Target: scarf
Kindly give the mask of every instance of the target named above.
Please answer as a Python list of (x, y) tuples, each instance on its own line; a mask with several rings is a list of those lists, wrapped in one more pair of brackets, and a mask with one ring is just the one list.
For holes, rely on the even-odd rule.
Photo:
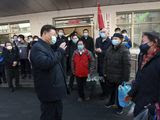
[(149, 50), (148, 49), (148, 53), (143, 56), (143, 61), (142, 62), (141, 69), (155, 56), (159, 51), (160, 53), (160, 48), (155, 46), (151, 46)]

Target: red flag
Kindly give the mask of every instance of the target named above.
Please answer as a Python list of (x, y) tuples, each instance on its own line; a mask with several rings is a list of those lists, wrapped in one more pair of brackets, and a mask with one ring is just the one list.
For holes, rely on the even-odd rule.
[(99, 2), (98, 5), (98, 19), (99, 29), (101, 29), (105, 27), (104, 24), (103, 18), (100, 6)]

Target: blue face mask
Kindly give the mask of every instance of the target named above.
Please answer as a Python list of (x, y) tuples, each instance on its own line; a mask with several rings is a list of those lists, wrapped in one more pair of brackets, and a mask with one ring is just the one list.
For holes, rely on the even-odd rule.
[(84, 49), (84, 45), (78, 45), (78, 50), (81, 51)]
[(112, 44), (115, 46), (121, 45), (119, 44), (122, 43), (118, 40), (112, 40)]
[(51, 39), (51, 44), (55, 44), (57, 41), (57, 37), (56, 36), (52, 36)]
[(144, 43), (146, 44), (141, 44), (139, 48), (140, 48), (141, 53), (145, 53), (143, 54), (147, 53), (150, 47), (148, 44), (149, 43)]
[(102, 33), (101, 31), (100, 35), (102, 38), (106, 38), (106, 37), (105, 33)]

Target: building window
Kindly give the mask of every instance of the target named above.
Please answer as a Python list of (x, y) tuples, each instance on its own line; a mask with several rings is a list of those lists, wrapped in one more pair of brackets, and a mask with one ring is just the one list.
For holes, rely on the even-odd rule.
[(142, 12), (143, 11), (139, 12), (117, 13), (117, 26), (121, 28), (122, 29), (126, 29), (128, 31), (129, 35), (129, 36), (131, 39), (133, 43), (133, 47), (138, 47), (140, 45), (142, 37), (143, 32), (147, 32), (154, 31), (160, 32), (160, 11), (152, 11)]
[(18, 34), (22, 34), (26, 36), (30, 35), (31, 34), (31, 30), (30, 23), (29, 21), (23, 21), (21, 22), (16, 22), (12, 23), (0, 24), (0, 34), (7, 34), (11, 35)]

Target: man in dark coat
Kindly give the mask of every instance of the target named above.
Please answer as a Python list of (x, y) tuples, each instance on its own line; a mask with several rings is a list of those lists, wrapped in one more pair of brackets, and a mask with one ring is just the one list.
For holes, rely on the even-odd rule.
[(34, 83), (36, 92), (41, 103), (41, 116), (40, 120), (61, 120), (62, 118), (62, 112), (63, 108), (62, 99), (66, 96), (67, 90), (67, 88), (65, 80), (65, 76), (64, 71), (61, 64), (61, 60), (65, 54), (66, 44), (67, 43), (62, 43), (55, 53), (50, 45), (56, 42), (56, 30), (54, 26), (50, 25), (44, 25), (41, 30), (41, 38), (32, 48), (30, 57), (33, 68)]
[(127, 101), (131, 100), (135, 102), (134, 117), (136, 118), (140, 113), (144, 111), (145, 107), (148, 106), (149, 112), (149, 120), (153, 120), (155, 113), (155, 104), (158, 103), (159, 105), (160, 101), (160, 65), (159, 67), (160, 59), (160, 37), (159, 37), (154, 33), (156, 32), (147, 32), (143, 34), (142, 40), (142, 44), (140, 47), (140, 51), (138, 69), (136, 76), (136, 78), (134, 82), (131, 90), (126, 98), (126, 102)]
[(25, 79), (27, 76), (27, 72), (29, 75), (29, 79), (31, 75), (31, 72), (29, 68), (29, 64), (30, 64), (28, 59), (28, 55), (30, 47), (29, 45), (25, 40), (25, 39), (24, 35), (19, 35), (18, 37), (18, 41), (20, 41), (17, 46), (19, 51), (20, 62), (20, 66), (22, 79)]
[(18, 52), (11, 42), (6, 42), (5, 45), (5, 47), (3, 51), (5, 65), (5, 69), (6, 77), (8, 82), (9, 90), (10, 88), (11, 92), (15, 92), (14, 91), (13, 79), (15, 78), (15, 83), (16, 87), (19, 87), (19, 65), (18, 67), (19, 61), (19, 56)]
[(81, 39), (84, 43), (85, 44), (85, 48), (92, 52), (93, 54), (94, 52), (94, 43), (93, 38), (89, 36), (89, 32), (88, 29), (84, 29), (83, 32), (83, 37), (82, 35)]
[(3, 53), (4, 47), (0, 46), (0, 85), (2, 83), (2, 79), (4, 83), (8, 82), (6, 80), (5, 70), (4, 65), (4, 57)]
[(71, 39), (68, 45), (68, 60), (69, 62), (68, 69), (70, 76), (70, 78), (68, 88), (70, 89), (70, 93), (73, 89), (73, 88), (75, 77), (72, 71), (71, 66), (73, 54), (74, 52), (77, 48), (77, 43), (79, 39), (77, 35), (76, 34), (72, 34), (74, 35), (71, 35)]
[[(65, 42), (68, 47), (68, 41), (67, 37), (65, 37), (64, 29), (59, 29), (58, 32), (57, 40), (54, 46), (53, 44), (52, 47), (55, 51), (59, 48), (60, 44)], [(65, 52), (66, 50), (66, 53), (62, 60), (61, 61), (62, 66), (64, 70), (66, 78), (67, 78), (67, 66), (68, 68), (67, 64), (68, 52), (67, 54), (68, 48), (66, 48)]]
[[(129, 81), (130, 75), (130, 69), (131, 65), (130, 60), (130, 55), (129, 51), (122, 43), (123, 39), (123, 35), (119, 33), (115, 33), (112, 38), (112, 44), (108, 49), (106, 52), (106, 55), (104, 61), (104, 74), (105, 76), (108, 93), (110, 96), (109, 102), (105, 105), (108, 108), (115, 104), (116, 99), (118, 98), (118, 86), (122, 84), (125, 81)], [(117, 114), (121, 114), (123, 113), (123, 109), (124, 108), (120, 107), (118, 100), (117, 99), (117, 103), (116, 103), (118, 107), (117, 112)]]
[(98, 59), (98, 72), (100, 79), (99, 79), (101, 86), (102, 90), (102, 94), (101, 96), (103, 100), (106, 96), (107, 95), (106, 90), (106, 86), (105, 82), (103, 78), (103, 69), (104, 63), (103, 65), (106, 50), (108, 49), (111, 44), (111, 40), (110, 39), (107, 35), (107, 30), (106, 28), (102, 28), (104, 29), (100, 30), (100, 38), (99, 36), (96, 40), (96, 47), (95, 51), (97, 55)]

